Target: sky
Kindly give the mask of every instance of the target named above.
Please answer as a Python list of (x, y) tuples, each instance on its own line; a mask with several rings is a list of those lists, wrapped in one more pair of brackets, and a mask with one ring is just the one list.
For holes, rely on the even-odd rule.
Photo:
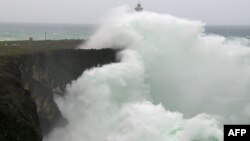
[[(137, 0), (0, 0), (0, 22), (7, 22), (30, 23), (64, 23), (87, 24), (91, 24), (95, 23), (107, 12), (111, 9), (120, 6), (127, 5), (131, 7), (131, 9), (135, 7)], [(140, 0), (145, 10), (150, 11), (154, 11), (158, 13), (169, 14), (179, 17), (182, 17), (191, 19), (200, 20), (208, 24), (213, 25), (250, 25), (250, 0)]]

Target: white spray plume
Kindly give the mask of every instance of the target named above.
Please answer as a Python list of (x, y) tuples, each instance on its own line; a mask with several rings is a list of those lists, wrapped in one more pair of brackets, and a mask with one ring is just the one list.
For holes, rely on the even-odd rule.
[(69, 123), (65, 128), (55, 129), (46, 140), (53, 141), (149, 141), (157, 140), (158, 141), (222, 141), (222, 132), (221, 125), (224, 123), (249, 123), (250, 112), (249, 95), (250, 89), (249, 84), (250, 70), (249, 65), (250, 49), (246, 46), (242, 44), (240, 40), (229, 40), (221, 36), (207, 35), (203, 32), (205, 24), (201, 22), (178, 18), (168, 15), (159, 14), (151, 12), (143, 12), (137, 13), (128, 11), (126, 7), (116, 9), (108, 14), (97, 32), (83, 48), (103, 48), (108, 47), (125, 49), (119, 55), (121, 62), (107, 65), (86, 71), (75, 81), (67, 87), (67, 93), (65, 97), (58, 98), (57, 102), (64, 116), (68, 119)]

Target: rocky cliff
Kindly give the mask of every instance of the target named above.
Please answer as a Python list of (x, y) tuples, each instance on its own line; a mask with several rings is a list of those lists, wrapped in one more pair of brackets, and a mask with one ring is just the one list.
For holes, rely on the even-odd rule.
[(53, 96), (55, 94), (63, 95), (66, 85), (81, 75), (84, 70), (100, 65), (115, 62), (115, 57), (116, 51), (111, 49), (93, 50), (85, 50), (63, 49), (23, 55), (16, 57), (4, 57), (0, 58), (0, 113), (0, 140), (9, 139), (9, 140), (34, 141), (40, 141), (42, 134), (46, 134), (48, 132), (59, 122), (68, 123), (62, 116), (57, 106), (54, 101)]
[(67, 49), (63, 50), (58, 50), (45, 53), (37, 53), (32, 55), (24, 56), (22, 59), (20, 66), (22, 84), (25, 89), (30, 91), (32, 98), (35, 102), (37, 107), (37, 111), (39, 116), (39, 119), (43, 134), (46, 134), (57, 121), (66, 122), (62, 117), (60, 112), (58, 108), (53, 99), (53, 94), (59, 94), (63, 96), (66, 85), (80, 76), (84, 70), (89, 69), (96, 66), (105, 64), (110, 63), (115, 61), (115, 51), (110, 49), (96, 50), (80, 50)]
[(18, 68), (18, 62), (11, 60), (3, 60), (2, 58), (0, 65), (0, 141), (42, 141), (42, 136), (38, 121), (37, 113), (35, 104), (31, 98), (30, 92), (24, 89), (21, 84), (21, 74)]

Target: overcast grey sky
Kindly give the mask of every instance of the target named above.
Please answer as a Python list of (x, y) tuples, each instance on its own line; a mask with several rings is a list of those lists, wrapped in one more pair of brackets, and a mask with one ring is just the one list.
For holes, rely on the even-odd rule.
[[(129, 5), (133, 8), (137, 2), (137, 0), (0, 0), (0, 22), (15, 22), (38, 23), (94, 23), (106, 12), (112, 8), (123, 5)], [(166, 13), (171, 14), (175, 16), (188, 18), (201, 20), (209, 24), (224, 24), (250, 25), (250, 0), (140, 0), (146, 10), (153, 11), (160, 13)]]

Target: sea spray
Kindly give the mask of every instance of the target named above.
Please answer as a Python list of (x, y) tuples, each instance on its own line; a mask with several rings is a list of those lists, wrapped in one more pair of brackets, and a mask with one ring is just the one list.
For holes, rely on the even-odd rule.
[(178, 18), (168, 15), (151, 12), (144, 12), (138, 13), (130, 12), (125, 6), (114, 10), (108, 14), (99, 29), (83, 48), (99, 48), (112, 47), (124, 50), (118, 55), (121, 60), (120, 62), (102, 66), (86, 71), (75, 81), (68, 85), (66, 96), (57, 98), (57, 102), (64, 116), (68, 119), (69, 123), (66, 127), (54, 130), (45, 140), (54, 141), (58, 140), (63, 141), (139, 141), (150, 141), (154, 140), (161, 141), (222, 141), (222, 123), (249, 123), (249, 80), (250, 75), (249, 60), (250, 49), (238, 40), (230, 40), (220, 36), (208, 35), (204, 34), (204, 25), (202, 22), (183, 19)]

